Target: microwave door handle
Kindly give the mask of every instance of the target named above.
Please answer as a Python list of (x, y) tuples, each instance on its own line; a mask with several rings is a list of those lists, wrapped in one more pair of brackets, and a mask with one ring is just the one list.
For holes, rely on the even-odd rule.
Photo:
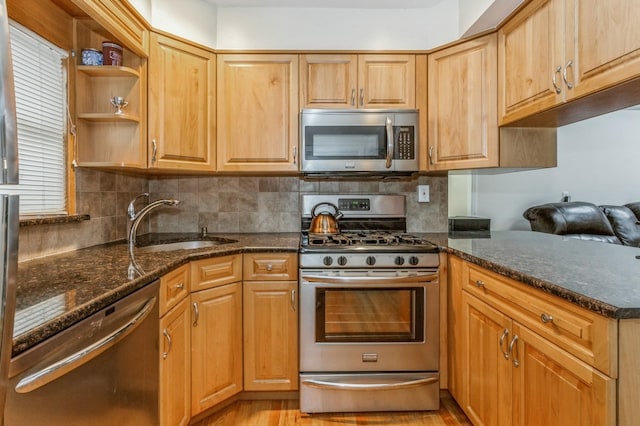
[(386, 117), (385, 127), (386, 127), (387, 144), (386, 161), (386, 169), (391, 167), (394, 150), (394, 140), (393, 125), (391, 119), (388, 117)]

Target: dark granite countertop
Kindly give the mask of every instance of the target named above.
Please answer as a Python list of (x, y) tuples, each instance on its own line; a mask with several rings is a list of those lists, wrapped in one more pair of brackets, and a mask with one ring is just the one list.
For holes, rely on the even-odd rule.
[(640, 259), (635, 258), (640, 255), (640, 248), (590, 241), (586, 241), (555, 235), (526, 231), (501, 231), (491, 233), (490, 238), (462, 238), (448, 239), (447, 251), (473, 263), (574, 303), (580, 306), (610, 318), (621, 319), (640, 318)]
[[(209, 234), (213, 237), (233, 239), (237, 242), (201, 249), (145, 253), (136, 251), (136, 261), (143, 271), (132, 278), (128, 276), (129, 257), (126, 242), (102, 245), (25, 262), (19, 263), (16, 319), (13, 354), (17, 355), (54, 334), (157, 279), (169, 271), (187, 262), (208, 257), (255, 251), (298, 251), (299, 233), (266, 234)], [(636, 248), (567, 238), (559, 236), (526, 231), (491, 232), (490, 238), (448, 238), (447, 233), (431, 233), (417, 234), (439, 246), (443, 250), (478, 265), (554, 295), (608, 317), (617, 319), (640, 318), (640, 258), (640, 248)]]
[(216, 256), (246, 252), (267, 251), (272, 252), (283, 251), (298, 251), (300, 233), (260, 234), (225, 234), (218, 237), (236, 240), (238, 242), (198, 249), (147, 253), (135, 251), (135, 259), (142, 271), (130, 278), (128, 271), (129, 263), (128, 247), (125, 242), (106, 244), (19, 263), (18, 268), (17, 301), (14, 331), (13, 352), (14, 356), (99, 310), (157, 279), (169, 271), (189, 261)]

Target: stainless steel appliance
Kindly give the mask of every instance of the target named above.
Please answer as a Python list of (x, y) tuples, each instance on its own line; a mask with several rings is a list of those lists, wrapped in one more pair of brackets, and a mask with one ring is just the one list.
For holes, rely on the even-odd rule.
[(300, 114), (301, 126), (301, 171), (308, 176), (318, 176), (342, 174), (356, 175), (381, 174), (410, 174), (418, 171), (419, 146), (418, 110), (337, 110), (303, 109)]
[[(17, 195), (12, 195), (13, 189), (5, 189), (1, 186), (18, 184), (17, 133), (13, 72), (10, 49), (6, 0), (0, 0), (0, 153), (2, 164), (0, 175), (0, 326), (0, 408), (4, 411), (6, 394), (7, 378), (11, 352), (15, 303), (18, 247), (19, 200)], [(0, 426), (4, 421), (0, 416)]]
[(107, 307), (16, 357), (11, 361), (9, 386), (4, 414), (6, 425), (17, 426), (47, 425), (54, 426), (80, 426), (145, 425), (154, 426), (159, 423), (158, 397), (159, 369), (158, 345), (159, 341), (158, 302), (158, 281)]
[(302, 229), (308, 229), (313, 208), (322, 203), (334, 203), (344, 215), (340, 221), (341, 232), (337, 234), (315, 234), (302, 231), (300, 252), (300, 411), (305, 412), (381, 411), (426, 410), (439, 409), (439, 285), (438, 276), (439, 258), (437, 246), (417, 236), (406, 233), (405, 198), (398, 195), (303, 195)]

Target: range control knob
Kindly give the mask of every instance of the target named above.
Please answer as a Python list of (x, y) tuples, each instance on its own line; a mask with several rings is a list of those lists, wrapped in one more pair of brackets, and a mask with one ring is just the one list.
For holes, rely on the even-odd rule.
[(416, 256), (411, 256), (409, 259), (409, 263), (412, 265), (418, 265), (419, 262), (419, 258)]
[(371, 266), (375, 265), (376, 261), (376, 258), (373, 256), (368, 256), (366, 259), (366, 261), (367, 265)]
[(325, 266), (329, 266), (332, 265), (333, 261), (333, 258), (330, 256), (325, 256), (323, 259), (323, 263)]
[(395, 264), (399, 266), (403, 265), (405, 262), (405, 261), (404, 257), (400, 256), (397, 256), (394, 261)]
[(347, 258), (344, 256), (340, 256), (339, 258), (338, 256), (337, 263), (341, 266), (342, 266), (346, 265), (347, 261)]

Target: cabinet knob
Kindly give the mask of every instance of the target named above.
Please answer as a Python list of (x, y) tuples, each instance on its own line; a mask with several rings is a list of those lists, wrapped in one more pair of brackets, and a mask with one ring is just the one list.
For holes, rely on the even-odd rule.
[(271, 272), (273, 269), (273, 265), (271, 264), (267, 264), (266, 269), (267, 271)]
[(181, 284), (176, 285), (176, 289), (181, 290), (184, 288), (184, 283), (179, 283)]
[(477, 285), (475, 286), (479, 288), (483, 288), (485, 287), (485, 283), (481, 280), (476, 280), (475, 285)]
[(552, 315), (546, 313), (542, 313), (540, 319), (541, 317), (541, 321), (546, 324), (548, 323), (552, 323), (554, 319)]

